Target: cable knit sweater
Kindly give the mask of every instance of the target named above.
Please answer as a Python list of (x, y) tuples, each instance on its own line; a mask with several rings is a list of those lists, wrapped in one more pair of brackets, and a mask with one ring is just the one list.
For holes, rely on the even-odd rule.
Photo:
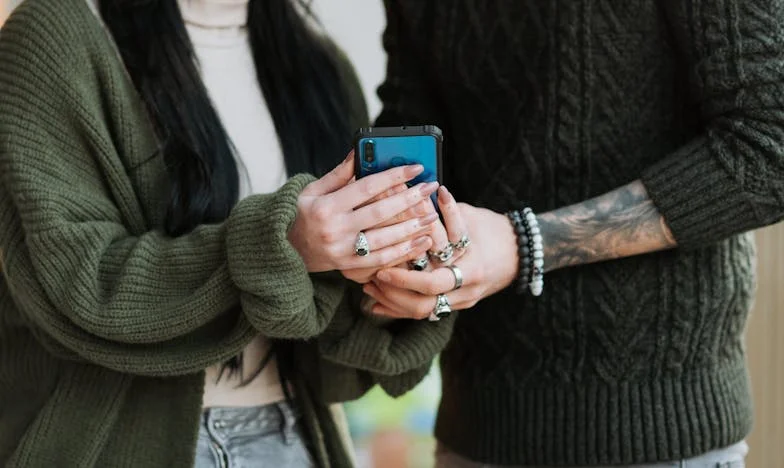
[(742, 440), (751, 428), (752, 409), (742, 335), (754, 292), (754, 249), (751, 236), (740, 233), (780, 220), (784, 214), (784, 6), (783, 0), (472, 0), (460, 1), (386, 0), (389, 25), (384, 40), (389, 55), (388, 78), (378, 93), (384, 103), (380, 124), (437, 124), (445, 130), (445, 183), (460, 200), (502, 212), (526, 202), (538, 213), (581, 202), (640, 178), (679, 242), (676, 250), (563, 270), (547, 275), (544, 296), (537, 300), (503, 291), (459, 316), (453, 339), (442, 357), (443, 391), (436, 432), (438, 440), (463, 456), (482, 462), (515, 465), (620, 465), (686, 458)]
[[(350, 464), (326, 403), (357, 397), (376, 381), (394, 396), (403, 393), (424, 376), (434, 355), (444, 346), (451, 330), (451, 321), (378, 326), (349, 306), (356, 302), (338, 273), (309, 275), (299, 255), (287, 241), (287, 232), (295, 217), (298, 193), (313, 177), (297, 175), (275, 193), (249, 196), (240, 201), (225, 222), (202, 226), (187, 235), (170, 239), (161, 233), (167, 177), (159, 144), (143, 106), (107, 33), (84, 0), (29, 0), (17, 9), (0, 32), (0, 336), (0, 465), (16, 467), (192, 467), (206, 368), (237, 354), (257, 334), (292, 341), (300, 371), (294, 383), (320, 467)], [(355, 92), (353, 117), (359, 127), (367, 113), (351, 66), (341, 58), (341, 67)], [(229, 314), (239, 303), (243, 312)]]

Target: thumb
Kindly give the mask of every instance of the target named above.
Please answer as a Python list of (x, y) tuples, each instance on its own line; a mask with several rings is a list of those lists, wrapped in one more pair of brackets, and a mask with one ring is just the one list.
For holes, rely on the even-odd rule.
[(331, 193), (343, 187), (349, 183), (353, 177), (354, 173), (354, 150), (351, 150), (345, 160), (327, 174), (316, 181), (307, 186), (303, 192), (304, 194), (312, 196), (319, 196)]

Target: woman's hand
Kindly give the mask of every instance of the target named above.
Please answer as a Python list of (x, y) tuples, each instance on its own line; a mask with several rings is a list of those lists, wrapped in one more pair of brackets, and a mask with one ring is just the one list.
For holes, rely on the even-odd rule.
[[(450, 242), (445, 225), (438, 221), (438, 215), (434, 206), (428, 199), (414, 208), (412, 213), (408, 210), (386, 221), (377, 227), (382, 227), (404, 222), (415, 217), (424, 218), (428, 221), (433, 221), (425, 232), (418, 233), (418, 235), (427, 235), (432, 240), (431, 249), (438, 251), (450, 247)], [(407, 269), (409, 261), (420, 259), (426, 260), (429, 266), (430, 260), (428, 252), (412, 252), (411, 254), (390, 264), (378, 267), (342, 270), (344, 277), (360, 284), (365, 284), (371, 281), (379, 270), (396, 266)], [(444, 212), (447, 223), (452, 223), (452, 232), (457, 233), (453, 243), (458, 242), (461, 236), (467, 232), (461, 216), (456, 208), (458, 204), (454, 203), (450, 206), (441, 206), (442, 212)], [(405, 184), (393, 188), (375, 198), (374, 201), (396, 195), (406, 190)], [(450, 264), (463, 254), (463, 250), (454, 249), (453, 257), (442, 265)]]
[[(452, 310), (472, 308), (477, 302), (509, 286), (516, 278), (518, 261), (516, 235), (506, 216), (489, 210), (477, 208), (464, 204), (457, 204), (447, 189), (441, 188), (438, 201), (444, 198), (442, 209), (445, 219), (457, 220), (451, 225), (447, 221), (447, 231), (451, 240), (462, 235), (453, 231), (461, 218), (470, 227), (469, 234), (472, 242), (463, 255), (454, 265), (462, 272), (463, 286), (455, 291), (456, 278), (452, 270), (435, 264), (432, 271), (412, 271), (400, 268), (390, 268), (379, 271), (372, 283), (365, 285), (364, 292), (378, 302), (372, 308), (373, 313), (390, 317), (422, 319), (429, 317), (435, 307), (438, 294), (446, 294)], [(461, 217), (447, 215), (452, 209), (457, 210)]]
[[(383, 199), (376, 199), (382, 194), (416, 177), (424, 169), (421, 165), (398, 167), (351, 182), (353, 177), (353, 151), (340, 165), (328, 174), (307, 186), (299, 196), (297, 217), (288, 235), (289, 240), (303, 259), (309, 272), (377, 268), (400, 262), (423, 253), (430, 247), (431, 241), (426, 234), (430, 226), (438, 217), (417, 214), (424, 212), (422, 205), (438, 187), (438, 183), (420, 184)], [(355, 244), (359, 232), (364, 232), (371, 250), (370, 255), (358, 256), (355, 252)], [(389, 220), (400, 221), (390, 225)]]

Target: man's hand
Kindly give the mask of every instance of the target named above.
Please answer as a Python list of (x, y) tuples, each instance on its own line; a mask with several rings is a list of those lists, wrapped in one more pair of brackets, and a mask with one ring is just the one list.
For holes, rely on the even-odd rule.
[[(372, 284), (366, 284), (363, 291), (378, 302), (373, 307), (374, 313), (392, 317), (421, 319), (429, 317), (435, 307), (437, 294), (446, 294), (453, 310), (468, 309), (486, 297), (504, 289), (512, 283), (517, 273), (518, 263), (516, 237), (512, 227), (506, 216), (486, 209), (476, 208), (466, 204), (458, 204), (445, 188), (440, 188), (439, 201), (443, 198), (442, 211), (445, 215), (448, 237), (454, 241), (466, 233), (471, 237), (471, 244), (454, 264), (463, 274), (463, 286), (455, 291), (455, 274), (447, 267), (434, 264), (434, 270), (421, 272), (395, 268), (380, 270)], [(454, 210), (457, 215), (449, 217), (450, 210)], [(459, 221), (451, 224), (450, 219)]]

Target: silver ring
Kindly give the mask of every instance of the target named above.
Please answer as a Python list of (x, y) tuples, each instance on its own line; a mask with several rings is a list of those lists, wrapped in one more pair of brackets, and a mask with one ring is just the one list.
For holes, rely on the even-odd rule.
[(420, 258), (416, 259), (409, 262), (409, 266), (412, 270), (419, 271), (424, 271), (427, 267), (429, 263), (429, 259), (428, 260), (427, 256)]
[(449, 268), (452, 272), (454, 274), (455, 282), (453, 290), (456, 290), (461, 288), (463, 284), (463, 276), (462, 272), (457, 266), (453, 265), (448, 265), (447, 268)]
[(362, 257), (366, 256), (370, 254), (370, 247), (366, 236), (364, 232), (360, 231), (357, 236), (354, 246), (356, 255)]
[(455, 243), (452, 244), (455, 249), (462, 250), (466, 249), (471, 244), (471, 240), (469, 236), (467, 234), (463, 234), (459, 240)]
[(451, 306), (447, 297), (445, 294), (438, 294), (436, 304), (430, 315), (429, 320), (430, 322), (438, 321), (442, 318), (448, 317), (452, 312)]
[(454, 251), (453, 245), (449, 242), (442, 250), (434, 252), (432, 251), (428, 252), (429, 255), (438, 259), (442, 263), (449, 261), (453, 257)]

